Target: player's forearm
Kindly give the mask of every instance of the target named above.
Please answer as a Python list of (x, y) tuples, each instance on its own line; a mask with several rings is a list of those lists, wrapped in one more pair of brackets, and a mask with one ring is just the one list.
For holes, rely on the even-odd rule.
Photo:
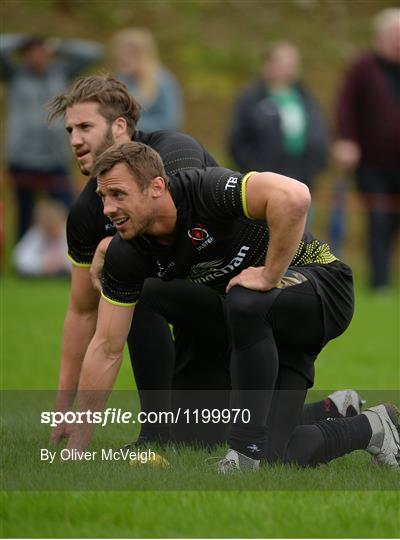
[(95, 290), (101, 293), (102, 286), (101, 281), (104, 263), (105, 256), (109, 245), (113, 237), (109, 236), (101, 240), (98, 245), (96, 251), (94, 255), (90, 269), (90, 276), (92, 284)]
[(58, 390), (56, 405), (57, 410), (68, 410), (72, 405), (76, 391), (77, 390), (83, 362), (87, 349), (95, 333), (97, 316), (97, 309), (86, 313), (79, 313), (69, 309), (64, 324), (64, 328), (62, 342), (62, 349)]
[(269, 225), (270, 233), (270, 239), (265, 263), (264, 276), (266, 280), (272, 285), (276, 285), (284, 275), (294, 257), (300, 243), (304, 230), (306, 222), (308, 209), (311, 201), (308, 189), (305, 185), (304, 187), (299, 187), (294, 193), (287, 193), (285, 192), (277, 193), (274, 199), (270, 201), (267, 207), (266, 218)]
[[(114, 305), (101, 298), (99, 304), (97, 326), (96, 332), (87, 350), (82, 367), (77, 396), (77, 410), (82, 412), (103, 410), (113, 386), (120, 367), (124, 345), (131, 325), (133, 313), (133, 307), (123, 307)], [(68, 447), (80, 450), (84, 449), (88, 446), (95, 426), (88, 422), (81, 424), (76, 424), (73, 428)]]
[[(122, 357), (122, 350), (118, 351), (114, 351), (110, 350), (109, 342), (104, 339), (96, 339), (96, 334), (87, 350), (79, 382), (79, 387), (77, 397), (77, 411), (81, 412), (96, 411), (101, 411), (104, 409), (120, 368)], [(68, 448), (80, 451), (85, 450), (88, 446), (92, 437), (95, 428), (95, 424), (87, 422), (75, 425), (69, 440)]]

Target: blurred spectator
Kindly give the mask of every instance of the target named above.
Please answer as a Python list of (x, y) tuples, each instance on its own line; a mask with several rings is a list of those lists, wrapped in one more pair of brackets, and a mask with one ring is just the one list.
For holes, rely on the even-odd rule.
[(62, 202), (68, 207), (72, 201), (72, 183), (69, 174), (70, 153), (64, 127), (61, 122), (49, 130), (43, 105), (57, 94), (61, 92), (78, 73), (98, 61), (102, 53), (102, 48), (96, 43), (79, 40), (51, 40), (14, 34), (1, 34), (0, 39), (0, 73), (6, 84), (7, 97), (6, 160), (11, 181), (15, 188), (19, 214), (18, 233), (19, 239), (31, 224), (36, 192), (45, 191), (49, 196)]
[(312, 188), (315, 176), (325, 166), (328, 146), (327, 129), (318, 104), (307, 88), (299, 81), (300, 71), (300, 57), (297, 48), (290, 43), (280, 42), (271, 46), (263, 64), (261, 77), (247, 86), (240, 95), (234, 108), (233, 121), (229, 139), (230, 151), (241, 171), (255, 170), (276, 172), (300, 180)]
[(400, 9), (384, 9), (375, 17), (375, 29), (374, 50), (363, 55), (352, 64), (345, 75), (338, 97), (337, 106), (337, 140), (334, 146), (334, 156), (338, 164), (345, 171), (354, 172), (358, 188), (363, 198), (368, 217), (367, 244), (371, 275), (371, 286), (376, 289), (387, 288), (390, 277), (390, 264), (396, 235), (399, 229), (400, 217)]
[(112, 46), (117, 78), (123, 81), (142, 107), (140, 119), (137, 126), (141, 130), (147, 132), (162, 130), (180, 130), (182, 122), (182, 101), (180, 88), (176, 80), (170, 72), (160, 64), (156, 42), (152, 34), (147, 29), (133, 28), (124, 30), (115, 35), (112, 41)]
[(342, 250), (346, 235), (347, 221), (347, 211), (346, 207), (347, 203), (348, 188), (349, 182), (348, 176), (344, 171), (339, 168), (335, 168), (335, 172), (333, 176), (331, 195), (331, 201), (330, 214), (328, 223), (329, 237), (329, 243), (331, 250), (336, 256), (341, 257)]
[(69, 273), (71, 264), (67, 256), (67, 246), (65, 229), (66, 219), (66, 211), (64, 205), (56, 201), (46, 200), (42, 200), (37, 203), (34, 212), (34, 224), (25, 234), (16, 246), (14, 250), (14, 263), (17, 272), (26, 277), (53, 277), (63, 275)]

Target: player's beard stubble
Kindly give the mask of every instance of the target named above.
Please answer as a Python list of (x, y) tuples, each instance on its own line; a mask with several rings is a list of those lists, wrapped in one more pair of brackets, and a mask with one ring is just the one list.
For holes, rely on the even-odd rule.
[(107, 130), (102, 139), (99, 143), (96, 148), (93, 149), (92, 154), (92, 161), (90, 165), (85, 166), (80, 164), (81, 173), (87, 176), (89, 176), (93, 170), (94, 164), (98, 157), (106, 150), (116, 143), (114, 139), (111, 126), (108, 126)]
[(94, 161), (96, 161), (99, 156), (106, 150), (115, 144), (115, 139), (114, 139), (111, 126), (108, 126), (108, 127), (107, 131), (97, 147), (94, 151)]

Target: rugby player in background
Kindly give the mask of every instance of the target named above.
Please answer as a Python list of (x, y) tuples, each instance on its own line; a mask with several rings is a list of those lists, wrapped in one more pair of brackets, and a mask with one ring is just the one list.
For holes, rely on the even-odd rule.
[[(188, 313), (185, 291), (175, 296), (170, 314), (173, 322), (188, 318), (218, 297), (223, 305), (232, 348), (230, 369), (232, 384), (231, 408), (241, 411), (250, 410), (250, 421), (240, 420), (230, 426), (229, 451), (219, 464), (219, 472), (225, 473), (243, 469), (257, 470), (261, 459), (306, 465), (324, 463), (355, 450), (366, 449), (379, 463), (398, 467), (400, 459), (398, 412), (392, 405), (379, 405), (353, 417), (323, 420), (313, 425), (298, 426), (307, 391), (314, 379), (314, 361), (327, 342), (342, 334), (351, 322), (354, 304), (352, 270), (330, 253), (329, 246), (304, 231), (310, 200), (308, 188), (300, 182), (277, 174), (251, 172), (245, 175), (219, 167), (182, 171), (171, 177), (167, 176), (160, 156), (148, 146), (136, 141), (110, 147), (97, 159), (93, 170), (104, 205), (104, 212), (116, 226), (119, 234), (113, 238), (106, 253), (97, 327), (84, 359), (78, 388), (77, 407), (79, 411), (102, 410), (119, 370), (124, 344), (131, 326), (134, 308), (147, 278), (161, 276), (163, 280), (180, 279), (206, 286)], [(85, 423), (74, 426), (67, 447), (81, 451), (89, 445), (94, 424)], [(193, 241), (193, 231), (201, 227), (204, 233), (199, 241)], [(214, 324), (214, 333), (220, 336), (222, 327)], [(210, 319), (215, 315), (206, 309)]]
[[(129, 351), (143, 410), (163, 410), (166, 403), (170, 403), (170, 388), (181, 389), (220, 390), (220, 398), (215, 391), (208, 395), (218, 399), (214, 402), (196, 403), (198, 407), (227, 407), (230, 384), (229, 372), (229, 347), (225, 339), (223, 315), (210, 321), (209, 312), (204, 317), (174, 325), (175, 345), (169, 327), (168, 303), (181, 291), (185, 291), (188, 304), (202, 294), (202, 286), (193, 286), (188, 292), (188, 283), (174, 282), (168, 283), (154, 279), (147, 282), (135, 312), (135, 323), (128, 337)], [(183, 170), (217, 166), (215, 160), (198, 142), (188, 135), (172, 132), (158, 132), (146, 134), (135, 129), (140, 112), (138, 105), (123, 83), (109, 76), (89, 76), (77, 80), (66, 93), (55, 98), (49, 105), (50, 120), (63, 115), (72, 148), (82, 173), (90, 177), (95, 157), (114, 143), (123, 143), (132, 140), (148, 144), (161, 154), (167, 174), (172, 175)], [(90, 179), (69, 213), (67, 227), (69, 255), (73, 263), (70, 299), (65, 317), (56, 410), (67, 411), (72, 407), (86, 350), (94, 334), (100, 293), (92, 285), (90, 270), (96, 250), (99, 245), (92, 271), (94, 280), (101, 269), (106, 247), (118, 228), (103, 213), (102, 201), (96, 193), (97, 184), (95, 177)], [(302, 422), (311, 423), (323, 418), (356, 414), (360, 409), (359, 397), (355, 391), (339, 391), (322, 401), (305, 407)], [(181, 431), (172, 435), (175, 439), (210, 443), (225, 440), (224, 425), (210, 426), (194, 426), (195, 432)], [(169, 426), (147, 424), (142, 426), (141, 441), (170, 440)], [(68, 426), (63, 424), (52, 429), (51, 442), (55, 443), (68, 435)], [(217, 296), (207, 307), (211, 313), (219, 313), (220, 301)], [(221, 327), (219, 337), (214, 335), (215, 324)]]

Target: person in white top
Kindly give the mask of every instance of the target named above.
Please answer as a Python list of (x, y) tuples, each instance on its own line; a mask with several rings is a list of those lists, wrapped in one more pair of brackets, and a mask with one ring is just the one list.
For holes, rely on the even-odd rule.
[(34, 224), (25, 234), (14, 249), (13, 258), (15, 268), (18, 274), (27, 277), (53, 277), (69, 274), (71, 264), (67, 257), (67, 245), (65, 232), (66, 212), (62, 204), (54, 201), (46, 200), (40, 200), (35, 209)]

